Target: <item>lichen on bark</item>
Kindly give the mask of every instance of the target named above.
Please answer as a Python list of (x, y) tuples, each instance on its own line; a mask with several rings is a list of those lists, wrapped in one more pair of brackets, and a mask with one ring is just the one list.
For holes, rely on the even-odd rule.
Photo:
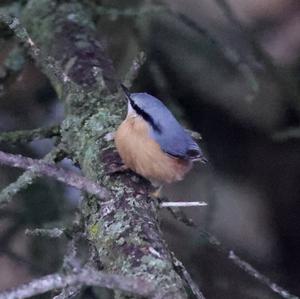
[[(157, 205), (147, 197), (148, 185), (142, 181), (132, 180), (131, 175), (108, 176), (105, 171), (105, 164), (111, 162), (108, 158), (114, 149), (111, 141), (106, 141), (103, 137), (106, 133), (114, 130), (121, 120), (123, 104), (117, 91), (118, 82), (111, 61), (105, 52), (102, 42), (97, 39), (91, 12), (78, 1), (70, 1), (66, 2), (50, 0), (30, 0), (22, 14), (22, 20), (30, 35), (45, 57), (51, 56), (68, 78), (68, 83), (58, 80), (51, 81), (53, 85), (64, 104), (66, 113), (61, 132), (62, 140), (66, 145), (74, 161), (79, 164), (84, 175), (109, 188), (113, 195), (107, 202), (100, 202), (94, 197), (86, 196), (83, 202), (82, 211), (86, 224), (86, 232), (90, 241), (96, 248), (101, 261), (106, 271), (122, 274), (129, 276), (141, 277), (155, 284), (160, 294), (160, 298), (188, 298), (183, 282), (174, 269), (171, 256), (163, 239), (157, 216)], [(122, 294), (116, 293), (117, 297), (123, 298)]]

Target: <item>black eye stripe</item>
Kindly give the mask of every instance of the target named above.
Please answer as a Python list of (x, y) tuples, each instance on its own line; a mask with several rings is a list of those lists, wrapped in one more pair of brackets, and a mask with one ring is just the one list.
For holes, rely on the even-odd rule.
[(146, 120), (152, 127), (156, 132), (160, 133), (162, 132), (161, 128), (158, 124), (154, 122), (153, 118), (147, 113), (135, 104), (131, 98), (129, 98), (131, 106), (132, 106), (134, 110)]

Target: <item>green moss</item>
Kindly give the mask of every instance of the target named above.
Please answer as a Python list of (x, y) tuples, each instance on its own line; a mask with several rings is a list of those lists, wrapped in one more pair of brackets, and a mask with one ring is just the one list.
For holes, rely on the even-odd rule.
[(94, 223), (96, 224), (90, 226), (89, 228), (89, 232), (90, 238), (96, 240), (100, 234), (100, 227), (98, 223)]
[[(152, 267), (156, 269), (158, 268), (162, 270), (167, 270), (165, 262), (163, 261), (159, 258), (157, 258), (153, 255), (146, 255), (141, 258), (142, 264), (147, 265), (147, 267)], [(170, 268), (169, 270), (171, 270)]]

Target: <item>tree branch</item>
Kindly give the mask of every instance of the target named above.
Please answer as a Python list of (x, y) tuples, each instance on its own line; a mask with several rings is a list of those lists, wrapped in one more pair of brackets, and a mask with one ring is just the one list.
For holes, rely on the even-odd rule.
[(97, 185), (96, 183), (89, 180), (84, 177), (77, 174), (75, 172), (66, 170), (55, 165), (47, 163), (41, 160), (37, 160), (19, 155), (15, 155), (7, 153), (0, 151), (0, 164), (32, 171), (36, 174), (42, 175), (54, 178), (58, 181), (62, 182), (68, 185), (89, 193), (95, 195), (101, 199), (107, 199), (109, 196), (109, 192), (104, 188)]
[(194, 295), (197, 299), (205, 299), (204, 295), (203, 295), (198, 286), (193, 280), (192, 278), (184, 266), (181, 261), (178, 260), (174, 254), (172, 254), (174, 267), (178, 270), (177, 271), (185, 281), (188, 286), (191, 290)]
[(237, 255), (236, 255), (234, 251), (226, 248), (216, 237), (205, 231), (201, 231), (202, 236), (213, 246), (217, 249), (223, 253), (239, 268), (255, 279), (256, 279), (261, 283), (266, 286), (272, 291), (278, 293), (282, 298), (291, 299), (299, 299), (299, 297), (293, 295), (288, 291), (277, 284), (269, 278), (261, 273), (247, 262), (242, 259)]
[[(113, 162), (113, 147), (111, 142), (100, 137), (109, 132), (113, 132), (121, 120), (120, 116), (126, 108), (123, 102), (118, 95), (113, 94), (119, 83), (110, 60), (106, 54), (95, 28), (91, 11), (79, 1), (57, 1), (54, 8), (51, 0), (31, 0), (22, 13), (22, 19), (30, 36), (41, 51), (43, 57), (52, 57), (60, 68), (55, 68), (60, 78), (64, 72), (68, 77), (70, 83), (67, 88), (63, 80), (56, 80), (52, 74), (53, 68), (45, 69), (46, 60), (42, 59), (37, 60), (38, 64), (42, 67), (65, 105), (66, 117), (62, 125), (61, 135), (64, 143), (73, 160), (77, 162), (86, 177), (108, 187), (111, 191), (111, 200), (101, 203), (93, 196), (86, 197), (83, 201), (81, 209), (85, 223), (85, 232), (89, 240), (95, 248), (105, 270), (123, 275), (138, 276), (153, 283), (165, 299), (182, 299), (187, 298), (184, 282), (176, 272), (173, 267), (171, 255), (164, 242), (157, 217), (157, 206), (147, 196), (149, 185), (127, 179), (123, 176), (107, 176), (105, 166)], [(94, 69), (95, 65), (103, 77), (108, 90), (98, 82)], [(118, 294), (118, 298), (126, 298), (122, 294)], [(156, 255), (152, 252), (149, 248), (154, 248)], [(102, 91), (111, 91), (108, 95)]]
[(140, 69), (145, 62), (146, 60), (146, 56), (144, 52), (140, 52), (134, 60), (129, 70), (126, 75), (125, 79), (124, 79), (123, 83), (129, 90), (132, 85), (137, 76)]
[(243, 260), (238, 256), (231, 250), (228, 257), (231, 261), (241, 269), (243, 270), (252, 277), (254, 278), (269, 288), (274, 292), (278, 294), (283, 298), (290, 299), (299, 299), (299, 297), (293, 295), (286, 290), (275, 283), (269, 278), (261, 273), (257, 270), (250, 264), (247, 262)]
[(40, 237), (57, 238), (62, 237), (60, 236), (64, 235), (65, 231), (64, 229), (55, 228), (49, 229), (35, 228), (37, 229), (26, 229), (25, 231), (25, 235), (30, 236)]
[(58, 71), (58, 68), (54, 60), (50, 57), (42, 56), (40, 50), (33, 41), (29, 35), (27, 31), (21, 24), (18, 18), (13, 17), (9, 15), (0, 14), (0, 21), (7, 25), (15, 34), (18, 39), (28, 48), (31, 55), (36, 61), (40, 62), (43, 67), (44, 71), (50, 73), (47, 75), (51, 76), (51, 79), (57, 82), (61, 80), (66, 83), (68, 79), (67, 75)]
[(222, 253), (228, 258), (239, 268), (244, 271), (250, 276), (257, 280), (261, 283), (266, 286), (272, 291), (278, 294), (283, 298), (288, 299), (299, 299), (299, 297), (293, 295), (288, 291), (272, 281), (270, 278), (261, 273), (250, 264), (241, 258), (232, 250), (227, 248), (213, 235), (197, 226), (192, 220), (188, 218), (182, 210), (177, 208), (169, 208), (169, 210), (174, 217), (174, 218), (188, 226), (196, 229), (199, 234), (212, 246)]
[(90, 269), (85, 269), (79, 272), (65, 275), (61, 274), (51, 274), (34, 280), (29, 283), (8, 291), (0, 293), (0, 299), (20, 299), (27, 298), (48, 292), (56, 289), (60, 289), (69, 286), (83, 285), (89, 286), (104, 287), (110, 289), (115, 289), (145, 297), (152, 298), (154, 293), (154, 287), (147, 282), (140, 279), (128, 278), (112, 274), (108, 274)]
[(60, 134), (60, 126), (55, 125), (47, 128), (40, 128), (32, 130), (24, 130), (9, 132), (4, 132), (0, 134), (0, 144), (4, 144), (14, 145), (22, 143), (25, 143), (46, 138), (50, 138), (61, 135)]
[[(77, 248), (79, 237), (77, 233), (75, 233), (69, 241), (67, 245), (67, 249), (63, 259), (63, 263), (61, 269), (62, 272), (77, 272), (81, 267), (80, 262), (77, 256), (77, 254), (78, 248)], [(75, 285), (73, 286), (68, 286), (62, 289), (60, 293), (52, 299), (61, 299), (72, 298), (82, 290), (82, 286), (80, 285)], [(92, 264), (91, 267), (93, 266)]]
[[(30, 170), (25, 172), (17, 179), (17, 180), (9, 185), (0, 192), (0, 207), (8, 203), (13, 197), (15, 195), (22, 190), (26, 188), (33, 183), (34, 179), (38, 176), (34, 171)], [(61, 160), (65, 155), (65, 153), (61, 146), (58, 146), (53, 149), (44, 157), (43, 161), (48, 162), (53, 162), (57, 160)]]

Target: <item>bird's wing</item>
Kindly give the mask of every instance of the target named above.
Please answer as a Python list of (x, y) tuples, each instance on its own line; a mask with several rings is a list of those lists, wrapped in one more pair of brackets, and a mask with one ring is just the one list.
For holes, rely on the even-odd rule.
[(172, 156), (172, 157), (190, 160), (195, 160), (203, 158), (203, 153), (195, 141), (191, 138), (192, 137), (183, 130), (173, 130), (172, 132), (168, 131), (169, 132), (162, 135), (158, 134), (154, 134), (154, 138), (158, 143), (163, 151)]

